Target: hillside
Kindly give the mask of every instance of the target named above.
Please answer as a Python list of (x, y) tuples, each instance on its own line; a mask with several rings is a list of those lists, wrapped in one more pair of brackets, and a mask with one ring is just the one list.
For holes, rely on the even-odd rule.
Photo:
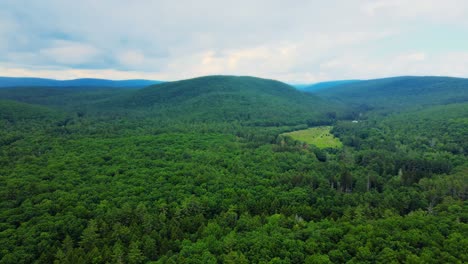
[(440, 105), (468, 101), (468, 79), (445, 77), (398, 77), (370, 80), (341, 85), (331, 88), (317, 91), (315, 94), (321, 97), (341, 102), (350, 105), (359, 106), (365, 109), (370, 108), (392, 110), (397, 110), (409, 108), (436, 105)]
[(315, 119), (322, 115), (326, 109), (334, 109), (324, 101), (313, 95), (303, 93), (286, 84), (277, 81), (250, 77), (220, 76), (208, 76), (198, 78), (154, 85), (134, 92), (107, 102), (107, 107), (118, 107), (143, 111), (145, 109), (153, 112), (164, 113), (171, 118), (204, 121), (240, 121), (252, 124), (264, 124), (268, 125), (304, 123), (308, 120)]
[(121, 80), (121, 81), (101, 79), (85, 78), (69, 80), (59, 80), (40, 78), (33, 78), (11, 77), (0, 77), (0, 88), (5, 87), (27, 87), (34, 86), (57, 87), (104, 87), (127, 88), (139, 88), (159, 83), (162, 81), (146, 80), (137, 79), (127, 80)]
[(124, 89), (108, 87), (97, 88), (95, 87), (49, 87), (42, 86), (38, 87), (8, 87), (0, 89), (0, 99), (12, 100), (25, 103), (34, 104), (71, 110), (72, 109), (79, 109), (86, 105), (92, 105), (103, 100), (108, 100), (110, 98), (131, 92), (131, 89)]
[(0, 120), (5, 120), (9, 122), (14, 122), (39, 119), (39, 120), (59, 117), (60, 115), (59, 113), (50, 109), (46, 107), (37, 105), (29, 104), (8, 100), (4, 100), (0, 99)]

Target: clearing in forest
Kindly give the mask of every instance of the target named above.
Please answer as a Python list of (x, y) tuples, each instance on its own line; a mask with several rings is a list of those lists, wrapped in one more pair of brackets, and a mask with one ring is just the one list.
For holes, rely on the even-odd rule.
[(332, 126), (320, 126), (318, 127), (314, 127), (303, 130), (294, 131), (282, 134), (283, 135), (288, 136), (296, 140), (315, 145), (319, 148), (341, 148), (342, 146), (341, 141), (330, 133)]

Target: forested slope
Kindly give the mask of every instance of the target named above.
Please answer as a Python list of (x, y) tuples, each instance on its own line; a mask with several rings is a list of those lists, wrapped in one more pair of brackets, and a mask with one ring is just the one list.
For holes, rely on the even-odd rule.
[(81, 110), (87, 108), (83, 106), (93, 106), (98, 102), (133, 92), (129, 89), (104, 88), (100, 87), (39, 87), (9, 87), (0, 89), (0, 98), (17, 101), (25, 103), (40, 105), (57, 108), (66, 111), (71, 112)]
[(269, 126), (303, 124), (327, 119), (324, 114), (326, 109), (336, 110), (334, 106), (315, 96), (303, 93), (286, 84), (277, 81), (250, 77), (222, 76), (208, 76), (198, 78), (155, 85), (137, 91), (117, 99), (110, 100), (104, 107), (141, 111), (145, 114), (152, 112), (162, 118), (191, 121), (206, 122), (217, 122), (221, 121), (228, 122), (236, 121), (252, 125), (260, 125)]
[(422, 106), (426, 107), (434, 105), (439, 105), (455, 103), (462, 103), (468, 101), (468, 79), (445, 77), (409, 77), (398, 77), (370, 80), (340, 85), (332, 88), (320, 90), (314, 93), (322, 97), (335, 100), (350, 105), (358, 106), (365, 110), (369, 108), (387, 111), (397, 111)]

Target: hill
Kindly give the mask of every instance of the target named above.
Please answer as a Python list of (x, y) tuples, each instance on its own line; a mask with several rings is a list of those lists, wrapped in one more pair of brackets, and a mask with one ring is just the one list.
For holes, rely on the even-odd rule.
[(220, 76), (209, 76), (155, 85), (139, 90), (116, 99), (109, 100), (106, 106), (121, 107), (128, 109), (140, 110), (149, 109), (154, 112), (163, 113), (169, 117), (187, 120), (210, 121), (239, 121), (254, 124), (267, 124), (271, 125), (305, 123), (308, 119), (317, 118), (327, 107), (326, 102), (313, 95), (301, 92), (286, 84), (276, 81), (252, 77)]
[(146, 80), (138, 79), (115, 81), (117, 80), (96, 79), (90, 78), (86, 78), (70, 80), (59, 80), (39, 78), (32, 78), (10, 77), (0, 77), (0, 87), (28, 87), (35, 86), (58, 87), (105, 87), (128, 88), (140, 88), (159, 83), (162, 81)]
[(345, 84), (327, 89), (320, 90), (314, 93), (319, 96), (341, 102), (349, 105), (360, 106), (365, 109), (370, 108), (391, 110), (395, 110), (434, 105), (441, 105), (455, 103), (459, 103), (468, 101), (468, 79), (448, 77), (420, 77), (406, 76), (404, 77), (398, 77), (370, 80)]

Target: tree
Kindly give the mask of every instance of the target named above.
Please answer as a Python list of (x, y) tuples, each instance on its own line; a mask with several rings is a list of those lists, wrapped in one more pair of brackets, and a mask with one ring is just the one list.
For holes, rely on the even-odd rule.
[(83, 248), (85, 251), (89, 251), (95, 247), (97, 241), (99, 241), (98, 226), (97, 228), (96, 220), (92, 219), (88, 222), (88, 226), (84, 229), (81, 237), (81, 241), (79, 243)]
[(113, 263), (122, 264), (123, 264), (125, 259), (124, 258), (125, 251), (121, 241), (119, 239), (114, 245), (112, 251), (112, 259)]
[(143, 263), (144, 259), (145, 259), (139, 247), (139, 243), (137, 242), (132, 241), (130, 244), (129, 248), (128, 257), (128, 263), (131, 264), (136, 264)]

